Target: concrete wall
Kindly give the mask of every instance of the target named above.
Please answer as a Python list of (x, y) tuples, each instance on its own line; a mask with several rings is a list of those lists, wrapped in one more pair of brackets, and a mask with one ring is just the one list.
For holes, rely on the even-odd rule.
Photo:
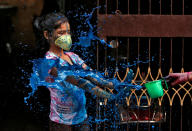
[(12, 21), (14, 29), (14, 31), (11, 37), (11, 41), (16, 45), (21, 42), (25, 44), (29, 44), (34, 45), (35, 41), (35, 36), (34, 36), (32, 23), (34, 16), (39, 16), (43, 8), (44, 0), (0, 0), (0, 4), (5, 4), (12, 5), (17, 7), (17, 11), (15, 15), (12, 17)]

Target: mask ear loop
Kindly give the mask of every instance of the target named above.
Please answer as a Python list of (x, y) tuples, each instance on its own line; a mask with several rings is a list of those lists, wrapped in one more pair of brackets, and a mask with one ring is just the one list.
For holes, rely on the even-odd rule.
[(61, 47), (62, 52), (61, 50), (59, 58), (60, 57), (62, 56), (63, 49)]
[[(64, 53), (62, 48), (60, 49), (63, 51), (60, 52), (59, 56), (61, 59), (62, 53), (63, 52)], [(59, 38), (58, 36), (57, 39)]]

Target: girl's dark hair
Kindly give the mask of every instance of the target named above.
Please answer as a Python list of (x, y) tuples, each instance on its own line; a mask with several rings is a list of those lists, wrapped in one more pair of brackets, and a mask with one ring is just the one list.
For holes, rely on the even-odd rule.
[(34, 22), (34, 26), (41, 32), (45, 31), (46, 30), (50, 33), (55, 29), (57, 29), (62, 23), (67, 22), (68, 22), (68, 20), (66, 16), (61, 13), (60, 13), (52, 12), (54, 13), (50, 13), (44, 16), (39, 17), (38, 16)]
[(37, 46), (36, 45), (37, 51), (38, 53), (39, 51), (44, 54), (49, 48), (49, 44), (45, 38), (44, 39), (43, 31), (48, 31), (48, 35), (52, 35), (52, 32), (59, 27), (63, 23), (68, 22), (68, 20), (66, 16), (61, 13), (57, 12), (52, 12), (54, 13), (50, 13), (44, 16), (38, 17), (34, 20), (34, 32), (36, 36), (36, 40)]

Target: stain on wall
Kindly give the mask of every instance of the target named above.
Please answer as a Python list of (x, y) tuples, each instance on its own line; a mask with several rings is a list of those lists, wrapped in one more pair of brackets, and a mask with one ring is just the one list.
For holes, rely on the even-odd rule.
[(16, 15), (12, 16), (12, 25), (14, 28), (14, 30), (11, 36), (11, 41), (13, 45), (13, 46), (17, 46), (18, 43), (22, 43), (26, 44), (35, 45), (35, 36), (33, 32), (33, 27), (32, 23), (35, 16), (39, 16), (40, 15), (43, 8), (44, 2), (44, 0), (0, 0), (0, 5), (5, 5), (3, 4), (15, 6), (17, 7)]

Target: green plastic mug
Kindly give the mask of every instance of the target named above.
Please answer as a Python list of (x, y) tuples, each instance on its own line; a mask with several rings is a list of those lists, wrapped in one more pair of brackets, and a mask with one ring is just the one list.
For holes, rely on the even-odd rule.
[(167, 83), (165, 79), (159, 79), (161, 80), (157, 80), (150, 82), (144, 84), (144, 85), (146, 88), (148, 93), (151, 98), (157, 98), (163, 96), (164, 92), (163, 89), (162, 80), (164, 82), (168, 90), (168, 86)]

